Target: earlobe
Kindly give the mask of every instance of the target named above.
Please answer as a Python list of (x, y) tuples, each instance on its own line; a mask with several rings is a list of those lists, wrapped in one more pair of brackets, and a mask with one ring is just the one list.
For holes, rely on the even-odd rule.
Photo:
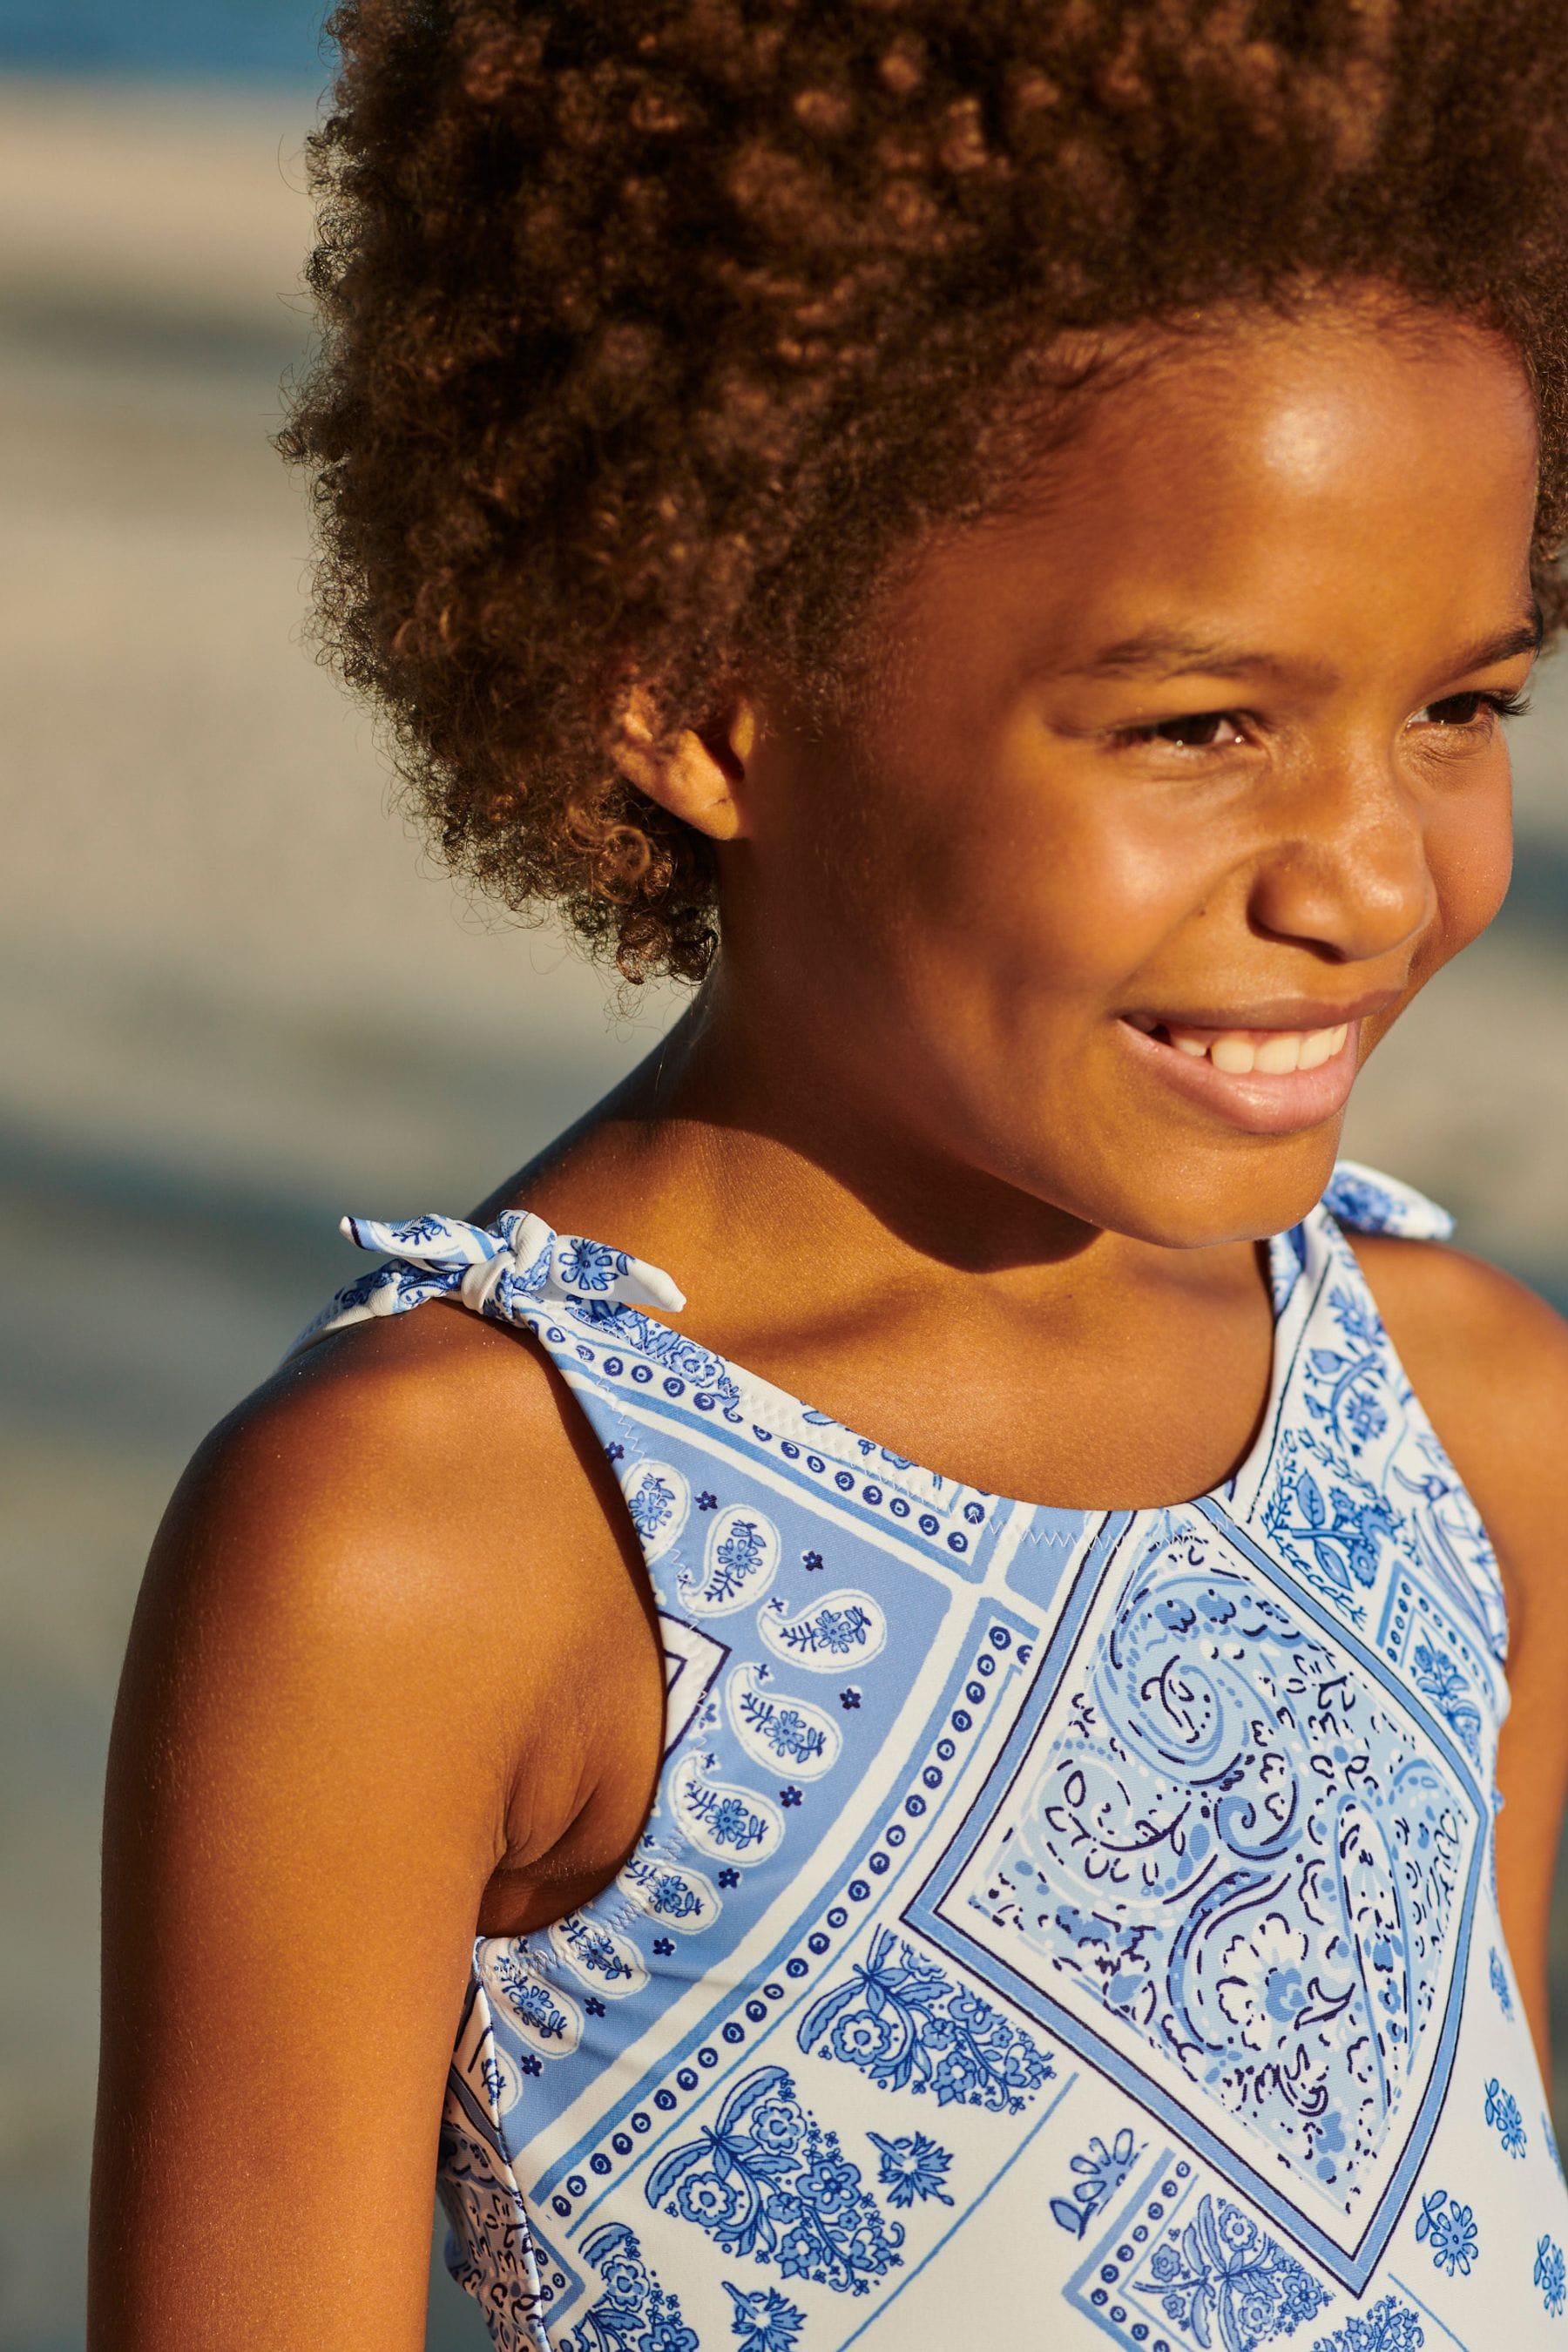
[(671, 749), (657, 744), (646, 689), (636, 685), (629, 689), (621, 714), (616, 756), (624, 773), (647, 795), (676, 816), (718, 842), (738, 838), (745, 829), (742, 794), (747, 761), (756, 739), (756, 718), (750, 703), (738, 702), (721, 726), (703, 731), (683, 730)]

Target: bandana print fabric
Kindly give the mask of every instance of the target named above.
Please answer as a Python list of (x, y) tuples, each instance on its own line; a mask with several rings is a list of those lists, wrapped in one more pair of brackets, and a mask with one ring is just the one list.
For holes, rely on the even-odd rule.
[(450, 2076), (440, 2171), (453, 2272), (479, 2302), (499, 2352), (876, 2352), (984, 2334), (990, 2352), (1256, 2352), (1568, 2347), (1568, 2200), (1496, 1909), (1491, 1843), (1507, 1628), (1485, 1531), (1392, 1349), (1345, 1231), (1444, 1238), (1445, 1213), (1390, 1178), (1342, 1162), (1318, 1209), (1268, 1245), (1276, 1327), (1271, 1396), (1250, 1456), (1225, 1486), (1179, 1507), (1081, 1513), (1007, 1501), (921, 1470), (679, 1335), (676, 1285), (626, 1254), (512, 1214), (487, 1233), (441, 1217), (348, 1229), (387, 1261), (342, 1295), (311, 1332), (446, 1295), (531, 1331), (567, 1381), (618, 1476), (658, 1607), (667, 1668), (666, 1763), (640, 1844), (606, 1893), (541, 1933), (479, 1942)]

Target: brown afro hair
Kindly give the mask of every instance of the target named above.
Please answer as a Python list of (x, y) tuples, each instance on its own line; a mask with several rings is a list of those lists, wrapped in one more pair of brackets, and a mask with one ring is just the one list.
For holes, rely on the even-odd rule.
[(310, 273), (324, 334), (279, 446), (311, 472), (323, 544), (317, 594), (322, 639), (345, 677), (391, 713), (402, 770), (447, 860), (513, 909), (552, 902), (627, 975), (701, 976), (717, 945), (716, 874), (710, 844), (639, 793), (616, 767), (616, 730), (628, 680), (644, 687), (662, 740), (710, 719), (752, 647), (831, 694), (879, 567), (933, 520), (980, 509), (1010, 385), (1033, 412), (1092, 371), (1049, 363), (1073, 334), (1239, 304), (1282, 303), (1306, 280), (1379, 283), (1507, 333), (1531, 373), (1544, 434), (1536, 585), (1552, 628), (1568, 601), (1552, 564), (1568, 508), (1568, 15), (1518, 0), (348, 0), (328, 22), (342, 67), (310, 160), (322, 220)]

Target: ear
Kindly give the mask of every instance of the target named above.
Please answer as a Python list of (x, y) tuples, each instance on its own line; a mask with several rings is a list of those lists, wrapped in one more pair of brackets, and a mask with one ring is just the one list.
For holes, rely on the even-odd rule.
[(644, 688), (635, 684), (628, 691), (621, 711), (616, 748), (617, 764), (638, 788), (674, 815), (717, 841), (733, 840), (745, 831), (741, 790), (757, 732), (756, 715), (750, 702), (737, 701), (721, 724), (700, 732), (683, 730), (672, 749), (660, 748), (655, 741), (651, 701)]

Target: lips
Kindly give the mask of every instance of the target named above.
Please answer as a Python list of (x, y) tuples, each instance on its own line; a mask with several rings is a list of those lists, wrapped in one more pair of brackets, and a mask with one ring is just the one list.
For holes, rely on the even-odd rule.
[(1127, 1015), (1117, 1024), (1119, 1032), (1147, 1074), (1188, 1101), (1247, 1132), (1280, 1134), (1302, 1131), (1338, 1115), (1345, 1107), (1359, 1065), (1360, 1017), (1311, 1028), (1205, 1026)]

